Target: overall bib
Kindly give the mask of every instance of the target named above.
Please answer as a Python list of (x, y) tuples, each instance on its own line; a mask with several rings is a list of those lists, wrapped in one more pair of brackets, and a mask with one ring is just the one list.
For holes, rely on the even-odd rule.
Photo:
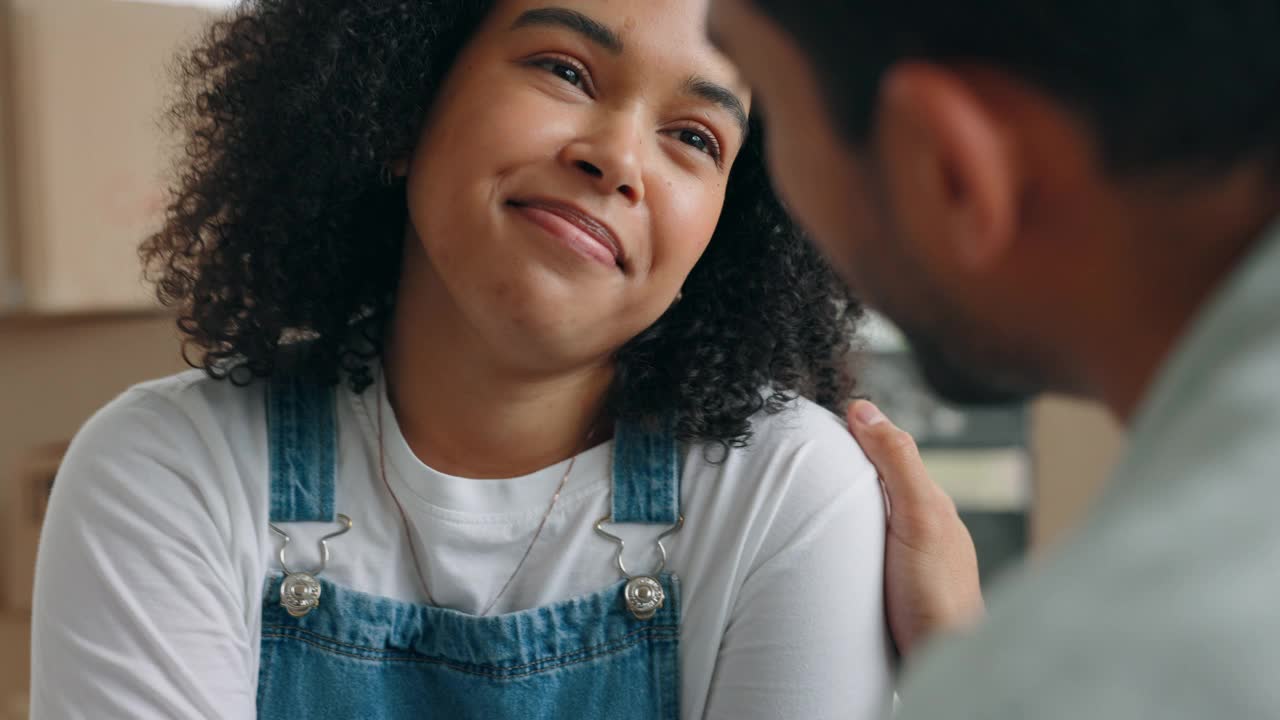
[[(280, 604), (284, 573), (274, 572), (266, 579), (262, 605), (261, 663), (257, 699), (258, 717), (268, 720), (307, 718), (358, 718), (362, 720), (406, 720), (410, 718), (474, 718), (478, 720), (599, 717), (614, 720), (674, 720), (679, 717), (680, 679), (678, 653), (680, 602), (678, 578), (667, 572), (654, 577), (666, 596), (662, 607), (645, 620), (631, 612), (624, 597), (627, 579), (598, 592), (546, 606), (498, 616), (479, 617), (448, 609), (371, 595), (318, 578), (319, 604), (298, 618)], [(272, 522), (333, 522), (340, 508), (335, 508), (336, 440), (335, 390), (286, 378), (272, 379), (267, 392)], [(669, 430), (651, 431), (622, 423), (615, 430), (612, 470), (612, 522), (677, 526), (679, 519), (677, 444)]]

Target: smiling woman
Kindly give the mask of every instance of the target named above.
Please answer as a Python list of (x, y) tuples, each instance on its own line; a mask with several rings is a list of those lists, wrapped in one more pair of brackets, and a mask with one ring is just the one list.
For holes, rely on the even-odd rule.
[(258, 0), (217, 25), (180, 66), (189, 92), (173, 113), (188, 149), (165, 225), (141, 250), (164, 301), (177, 307), (196, 371), (134, 387), (89, 421), (70, 450), (50, 505), (37, 576), (32, 717), (276, 717), (675, 718), (878, 717), (891, 684), (882, 603), (883, 506), (874, 470), (829, 411), (849, 395), (846, 352), (858, 309), (796, 231), (769, 188), (749, 88), (705, 38), (703, 1), (508, 0), (499, 2)]

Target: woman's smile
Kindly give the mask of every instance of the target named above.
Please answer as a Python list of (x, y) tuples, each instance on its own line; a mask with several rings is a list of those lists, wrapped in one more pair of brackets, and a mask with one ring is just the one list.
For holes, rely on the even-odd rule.
[(561, 247), (567, 248), (578, 254), (609, 268), (621, 271), (626, 268), (624, 248), (616, 235), (606, 224), (573, 204), (553, 199), (537, 198), (507, 201), (507, 205), (513, 209), (517, 215), (530, 221), (558, 241)]

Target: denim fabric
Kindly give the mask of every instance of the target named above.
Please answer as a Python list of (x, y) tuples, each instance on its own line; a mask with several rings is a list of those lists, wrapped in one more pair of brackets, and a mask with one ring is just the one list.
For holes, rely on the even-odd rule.
[[(321, 579), (321, 605), (301, 618), (293, 618), (279, 605), (279, 573), (265, 581), (262, 611), (261, 665), (257, 703), (259, 719), (282, 720), (301, 717), (394, 720), (418, 718), (541, 720), (555, 718), (600, 717), (615, 720), (673, 720), (679, 717), (680, 674), (679, 670), (680, 590), (677, 577), (665, 573), (659, 577), (668, 598), (653, 619), (637, 620), (625, 607), (622, 581), (599, 592), (547, 606), (494, 617), (478, 617), (452, 610), (369, 595)], [(281, 381), (272, 385), (269, 422), (296, 426), (272, 429), (272, 520), (326, 519), (315, 512), (317, 495), (333, 512), (333, 446), (324, 428), (334, 426), (331, 390)], [(619, 427), (626, 451), (614, 453), (614, 477), (636, 482), (620, 493), (644, 513), (673, 502), (676, 455), (672, 437), (656, 438)], [(650, 504), (634, 496), (647, 486), (664, 501)], [(277, 450), (278, 441), (298, 445)], [(316, 413), (329, 415), (327, 422), (313, 417)]]
[(335, 520), (334, 489), (336, 466), (336, 430), (333, 389), (307, 384), (287, 376), (277, 376), (269, 383), (266, 394), (271, 482), (270, 499), (270, 516), (274, 522), (315, 521), (331, 521)]
[(615, 720), (679, 718), (679, 586), (674, 576), (662, 576), (668, 602), (651, 621), (636, 620), (622, 603), (622, 582), (601, 592), (549, 606), (496, 617), (477, 617), (450, 610), (371, 596), (323, 582), (321, 607), (301, 619), (292, 618), (278, 604), (278, 579), (268, 583), (264, 601), (261, 670), (258, 699), (259, 717), (271, 720), (293, 719), (302, 708), (309, 717), (380, 719), (419, 718), (531, 719), (598, 716)]
[(672, 429), (669, 424), (654, 431), (620, 422), (615, 428), (612, 503), (612, 521), (616, 523), (645, 523), (675, 525), (679, 514), (679, 470), (677, 446)]

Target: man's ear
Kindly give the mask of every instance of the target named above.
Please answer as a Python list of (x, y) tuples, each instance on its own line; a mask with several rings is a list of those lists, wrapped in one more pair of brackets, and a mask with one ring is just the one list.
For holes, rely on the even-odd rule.
[(394, 177), (401, 178), (407, 177), (409, 170), (409, 162), (408, 158), (401, 158), (390, 162), (386, 165), (388, 169)]
[(1018, 229), (1020, 177), (1011, 127), (1000, 121), (989, 102), (963, 73), (931, 63), (912, 61), (893, 66), (883, 78), (877, 112), (874, 138), (896, 221), (929, 255), (944, 254), (946, 264), (978, 274), (997, 263), (1012, 245)]

